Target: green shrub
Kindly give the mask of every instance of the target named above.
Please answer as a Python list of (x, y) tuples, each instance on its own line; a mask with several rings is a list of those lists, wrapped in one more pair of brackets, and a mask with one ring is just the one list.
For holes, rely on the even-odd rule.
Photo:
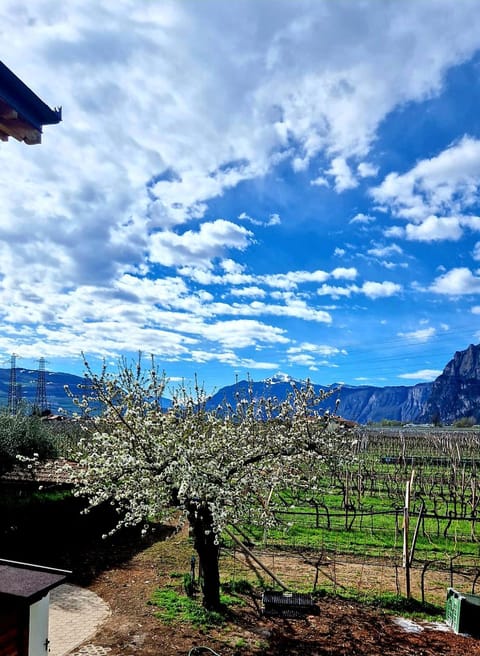
[(457, 420), (451, 425), (456, 428), (468, 428), (472, 427), (476, 425), (476, 418), (471, 416), (469, 417), (464, 417)]
[(56, 457), (57, 451), (55, 444), (56, 440), (49, 426), (38, 417), (19, 414), (11, 415), (4, 410), (0, 415), (0, 473), (7, 471), (15, 464), (18, 455), (32, 458), (36, 453), (39, 460)]

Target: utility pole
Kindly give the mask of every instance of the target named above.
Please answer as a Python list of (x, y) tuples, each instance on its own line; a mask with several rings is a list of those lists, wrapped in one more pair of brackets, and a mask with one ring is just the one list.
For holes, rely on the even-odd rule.
[(42, 356), (39, 361), (37, 380), (36, 396), (33, 410), (33, 414), (40, 416), (43, 416), (49, 409), (47, 401), (46, 389), (45, 370), (45, 360)]
[(18, 387), (16, 377), (16, 358), (17, 356), (14, 352), (11, 357), (10, 377), (8, 395), (8, 411), (11, 415), (15, 415), (18, 410)]

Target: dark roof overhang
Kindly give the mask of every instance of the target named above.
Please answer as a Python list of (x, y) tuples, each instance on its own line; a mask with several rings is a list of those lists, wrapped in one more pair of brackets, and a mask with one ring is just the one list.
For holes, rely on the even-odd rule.
[(71, 572), (32, 564), (0, 559), (0, 600), (6, 598), (22, 602), (31, 604), (45, 596), (50, 590), (63, 583)]
[(29, 145), (41, 143), (42, 126), (59, 123), (62, 118), (61, 108), (52, 109), (45, 103), (7, 67), (0, 60), (0, 140), (7, 141), (10, 136)]

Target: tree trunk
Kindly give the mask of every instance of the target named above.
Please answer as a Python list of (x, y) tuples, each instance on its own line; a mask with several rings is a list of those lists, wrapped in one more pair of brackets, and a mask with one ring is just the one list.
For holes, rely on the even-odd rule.
[(216, 537), (213, 531), (213, 519), (210, 510), (206, 505), (194, 503), (189, 503), (187, 507), (188, 513), (188, 519), (192, 530), (194, 541), (194, 546), (199, 558), (199, 572), (202, 576), (203, 606), (209, 610), (216, 610), (220, 609), (219, 545), (216, 542)]

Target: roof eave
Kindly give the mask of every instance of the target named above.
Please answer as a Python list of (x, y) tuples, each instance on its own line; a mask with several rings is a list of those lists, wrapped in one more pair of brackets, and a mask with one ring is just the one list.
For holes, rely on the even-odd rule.
[(58, 124), (62, 119), (62, 108), (52, 109), (45, 103), (11, 71), (0, 60), (0, 139), (5, 141), (11, 136), (28, 144), (40, 144), (43, 125)]

